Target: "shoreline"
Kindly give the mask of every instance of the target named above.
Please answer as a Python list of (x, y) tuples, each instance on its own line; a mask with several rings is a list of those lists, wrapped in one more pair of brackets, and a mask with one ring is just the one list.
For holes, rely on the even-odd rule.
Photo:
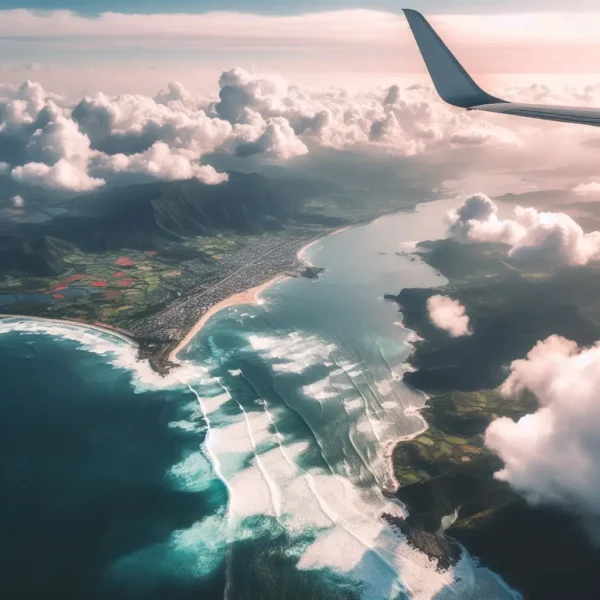
[[(530, 505), (524, 496), (493, 476), (505, 465), (503, 459), (486, 446), (483, 436), (490, 423), (499, 417), (516, 421), (540, 408), (537, 399), (520, 396), (518, 400), (495, 395), (498, 385), (507, 377), (501, 367), (519, 359), (535, 342), (520, 343), (520, 328), (506, 329), (505, 317), (545, 311), (543, 296), (514, 305), (514, 294), (520, 290), (511, 277), (500, 279), (496, 290), (482, 295), (474, 294), (504, 259), (503, 253), (489, 253), (484, 246), (465, 259), (464, 270), (454, 271), (453, 267), (465, 255), (448, 251), (440, 270), (447, 282), (440, 292), (450, 284), (459, 301), (471, 300), (471, 316), (486, 321), (477, 341), (473, 341), (460, 357), (455, 357), (456, 346), (446, 336), (439, 342), (431, 332), (426, 309), (426, 293), (414, 286), (414, 294), (399, 292), (399, 310), (411, 317), (404, 319), (428, 340), (411, 360), (422, 372), (410, 382), (434, 394), (423, 415), (430, 426), (421, 444), (409, 443), (397, 451), (398, 478), (405, 482), (397, 496), (409, 505), (413, 523), (429, 531), (437, 530), (440, 515), (458, 509), (458, 520), (442, 535), (458, 540), (468, 554), (479, 558), (480, 565), (488, 569), (502, 586), (535, 600), (572, 597), (572, 582), (576, 577), (581, 597), (599, 597), (600, 581), (594, 563), (597, 559), (578, 517), (553, 507)], [(589, 295), (581, 295), (590, 273), (583, 271), (573, 278), (569, 304), (575, 310), (589, 303)], [(556, 318), (531, 322), (527, 339), (546, 339), (549, 327), (556, 328)], [(486, 351), (495, 333), (500, 329), (510, 342), (502, 352)], [(567, 319), (562, 325), (562, 335), (568, 336), (579, 327)], [(435, 370), (448, 365), (458, 370), (442, 378)], [(441, 252), (449, 248), (441, 241), (429, 247)], [(548, 277), (550, 294), (561, 282)], [(557, 575), (549, 585), (543, 575), (555, 571)], [(483, 269), (477, 261), (484, 255), (491, 259)], [(490, 297), (500, 299), (493, 311), (489, 310)], [(589, 336), (595, 336), (592, 325), (588, 325)], [(487, 367), (489, 371), (484, 377), (479, 374)]]
[[(203, 314), (194, 326), (168, 355), (168, 360), (176, 364), (182, 362), (176, 356), (187, 347), (193, 339), (202, 329), (209, 319), (220, 311), (232, 306), (258, 303), (260, 299), (260, 294), (273, 285), (291, 277), (284, 273), (280, 273), (264, 283), (235, 294), (216, 304)], [(388, 470), (391, 480), (396, 486), (395, 493), (400, 487), (395, 475), (393, 464), (393, 452), (397, 445), (403, 442), (408, 441), (422, 434), (429, 429), (430, 425), (420, 412), (426, 408), (426, 402), (431, 396), (424, 391), (417, 388), (411, 388), (424, 396), (424, 404), (420, 407), (411, 407), (410, 412), (415, 413), (422, 423), (422, 427), (413, 433), (404, 435), (397, 439), (388, 441), (383, 452), (383, 457), (388, 466)], [(308, 249), (320, 241), (330, 236), (338, 235), (350, 229), (367, 225), (387, 216), (401, 212), (403, 209), (386, 212), (374, 218), (358, 223), (343, 225), (313, 239), (299, 249), (296, 254), (296, 258), (307, 267), (315, 267), (312, 263), (303, 256)], [(405, 363), (407, 370), (411, 370), (410, 358), (414, 351), (414, 343), (423, 339), (414, 331), (406, 327), (401, 320), (392, 323), (410, 333), (406, 342), (411, 347)], [(382, 492), (386, 495), (390, 491), (381, 488)], [(422, 202), (414, 206), (411, 210), (416, 210)], [(402, 377), (403, 385), (408, 385)]]
[[(198, 334), (209, 319), (220, 311), (232, 306), (258, 303), (260, 299), (260, 294), (273, 285), (291, 277), (284, 272), (280, 272), (270, 279), (263, 283), (234, 294), (217, 303), (204, 313), (197, 322), (168, 354), (168, 361), (177, 365), (180, 361), (177, 356), (192, 340)], [(141, 349), (140, 342), (132, 332), (126, 332), (107, 325), (65, 318), (61, 319), (22, 314), (0, 313), (0, 320), (11, 319), (25, 319), (33, 321), (72, 325), (114, 335), (127, 343), (136, 345), (139, 351)], [(352, 227), (364, 225), (369, 221), (363, 223), (341, 226), (311, 240), (297, 251), (296, 258), (307, 267), (315, 266), (301, 256), (304, 251), (321, 240), (331, 235), (336, 235)]]
[(282, 272), (269, 280), (263, 283), (232, 295), (218, 303), (214, 305), (204, 313), (194, 326), (170, 353), (168, 357), (169, 361), (178, 362), (177, 354), (182, 351), (201, 330), (208, 320), (217, 313), (224, 309), (232, 306), (248, 304), (255, 304), (259, 302), (261, 293), (271, 286), (290, 277)]
[[(219, 302), (206, 311), (174, 349), (169, 352), (168, 361), (176, 364), (181, 362), (177, 357), (178, 353), (182, 351), (201, 330), (208, 320), (217, 313), (231, 306), (247, 304), (255, 304), (259, 302), (261, 293), (271, 286), (291, 277), (284, 272), (280, 272), (265, 282), (234, 294)], [(72, 325), (114, 335), (127, 343), (136, 345), (141, 351), (140, 343), (134, 334), (109, 325), (88, 322), (65, 318), (60, 319), (23, 314), (0, 313), (0, 321), (8, 319), (23, 319), (42, 322)], [(325, 237), (339, 233), (353, 226), (353, 225), (337, 228), (308, 242), (296, 254), (296, 258), (308, 267), (314, 266), (301, 257), (301, 253)]]
[(296, 258), (300, 261), (306, 265), (310, 267), (315, 267), (312, 263), (302, 256), (304, 252), (317, 243), (323, 239), (327, 237), (336, 235), (340, 234), (349, 229), (353, 227), (357, 227), (365, 225), (369, 223), (369, 221), (364, 221), (366, 222), (356, 224), (346, 225), (338, 227), (323, 235), (317, 237), (298, 250), (296, 254)]
[(49, 317), (42, 317), (33, 315), (0, 313), (0, 321), (11, 319), (35, 321), (53, 323), (60, 325), (71, 325), (87, 329), (92, 329), (104, 333), (108, 333), (125, 341), (129, 344), (140, 346), (132, 334), (127, 334), (117, 329), (110, 326), (96, 323), (88, 323), (84, 321), (79, 321), (72, 319), (57, 319)]
[[(177, 356), (192, 340), (202, 329), (208, 320), (213, 316), (222, 310), (231, 306), (250, 304), (256, 304), (260, 299), (260, 294), (270, 287), (290, 277), (284, 271), (263, 283), (232, 295), (211, 307), (208, 311), (205, 312), (194, 326), (168, 355), (168, 360), (172, 362), (180, 362)], [(302, 256), (305, 251), (315, 244), (329, 236), (337, 235), (351, 228), (366, 225), (372, 221), (366, 221), (361, 223), (346, 225), (335, 228), (330, 231), (311, 240), (297, 251), (296, 257), (301, 263), (307, 267), (315, 267), (312, 263)]]
[[(421, 429), (411, 434), (407, 434), (393, 440), (389, 440), (384, 447), (383, 454), (383, 458), (387, 464), (390, 478), (396, 489), (391, 490), (381, 489), (384, 495), (397, 501), (400, 500), (394, 496), (401, 487), (396, 477), (393, 462), (393, 453), (397, 445), (411, 440), (427, 431), (430, 427), (425, 418), (420, 413), (426, 406), (405, 410), (404, 415), (416, 414), (421, 420), (423, 425)], [(408, 512), (405, 505), (402, 503), (403, 507)]]
[[(395, 489), (391, 492), (395, 495), (401, 486), (395, 474), (393, 459), (393, 454), (396, 447), (403, 442), (409, 441), (425, 433), (430, 427), (430, 425), (421, 413), (427, 407), (426, 404), (430, 397), (426, 392), (408, 385), (403, 378), (401, 381), (403, 385), (423, 395), (424, 399), (423, 406), (408, 407), (404, 412), (404, 416), (416, 415), (422, 423), (422, 428), (413, 433), (407, 434), (393, 440), (389, 440), (385, 446), (383, 454), (387, 464), (391, 481), (395, 484)], [(408, 361), (402, 364), (410, 366)], [(382, 490), (386, 496), (388, 491)]]

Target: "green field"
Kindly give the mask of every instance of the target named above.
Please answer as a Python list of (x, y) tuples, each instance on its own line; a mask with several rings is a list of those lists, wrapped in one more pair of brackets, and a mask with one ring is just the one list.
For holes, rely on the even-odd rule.
[(488, 424), (497, 417), (504, 416), (516, 419), (534, 410), (536, 406), (534, 398), (526, 394), (518, 398), (508, 398), (493, 390), (482, 390), (475, 392), (452, 392), (430, 399), (424, 412), (424, 416), (430, 425), (426, 432), (396, 446), (392, 457), (395, 476), (400, 486), (426, 480), (443, 475), (459, 465), (463, 465), (483, 456), (491, 454), (484, 444), (484, 431)]

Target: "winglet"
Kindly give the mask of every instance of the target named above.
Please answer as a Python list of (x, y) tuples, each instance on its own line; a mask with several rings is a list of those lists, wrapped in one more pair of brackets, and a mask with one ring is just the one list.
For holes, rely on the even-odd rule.
[(448, 103), (458, 107), (467, 108), (506, 101), (490, 95), (479, 87), (454, 56), (424, 17), (417, 11), (410, 9), (403, 9), (420, 51), (436, 89), (441, 98)]

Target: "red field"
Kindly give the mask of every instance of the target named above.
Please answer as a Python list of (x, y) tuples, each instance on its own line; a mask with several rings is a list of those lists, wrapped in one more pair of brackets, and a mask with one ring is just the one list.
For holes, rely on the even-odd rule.
[(133, 266), (137, 263), (130, 258), (126, 256), (121, 256), (114, 261), (116, 265), (128, 267), (129, 266)]
[(82, 274), (75, 274), (65, 279), (64, 278), (63, 283), (65, 284), (74, 283), (72, 282), (78, 281), (86, 277)]

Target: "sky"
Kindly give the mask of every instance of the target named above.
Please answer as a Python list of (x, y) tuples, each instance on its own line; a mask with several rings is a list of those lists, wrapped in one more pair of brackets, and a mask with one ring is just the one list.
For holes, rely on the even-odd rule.
[[(388, 84), (406, 77), (425, 79), (423, 66), (397, 1), (307, 0), (278, 2), (233, 0), (174, 0), (170, 2), (138, 0), (0, 0), (0, 79), (12, 85), (33, 77), (45, 86), (72, 97), (101, 89), (109, 93), (152, 93), (170, 80), (179, 80), (194, 92), (209, 93), (221, 71), (237, 66), (263, 72), (276, 73), (299, 85), (335, 84), (367, 87), (377, 82)], [(507, 0), (444, 2), (440, 0), (413, 1), (406, 4), (424, 11), (471, 72), (484, 75), (486, 84), (501, 85), (500, 76), (527, 74), (563, 75), (596, 74), (600, 58), (600, 45), (596, 31), (600, 30), (600, 9), (586, 0), (574, 0), (566, 13), (564, 3), (552, 0), (526, 2)]]
[[(434, 13), (475, 13), (549, 11), (565, 9), (565, 0), (490, 0), (486, 2), (479, 0), (407, 0), (403, 2), (395, 0), (226, 0), (92, 0), (16, 0), (0, 0), (0, 9), (23, 8), (42, 10), (66, 9), (88, 14), (96, 14), (107, 11), (130, 13), (181, 12), (236, 11), (263, 14), (298, 14), (308, 12), (361, 8), (397, 12), (404, 7)], [(593, 10), (597, 5), (596, 0), (574, 0), (568, 3), (569, 10)]]

